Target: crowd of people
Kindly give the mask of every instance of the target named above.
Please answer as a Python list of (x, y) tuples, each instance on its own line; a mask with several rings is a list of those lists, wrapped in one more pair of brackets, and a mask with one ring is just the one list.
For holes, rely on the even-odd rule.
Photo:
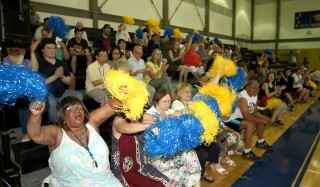
[[(35, 40), (30, 46), (30, 61), (25, 58), (25, 50), (16, 45), (6, 46), (8, 56), (2, 60), (4, 65), (21, 65), (25, 68), (30, 68), (44, 76), (49, 93), (46, 103), (38, 102), (29, 104), (27, 98), (19, 108), (20, 120), (23, 131), (22, 141), (32, 140), (37, 143), (47, 145), (50, 153), (49, 164), (51, 171), (50, 185), (55, 186), (63, 185), (98, 186), (200, 186), (200, 178), (209, 183), (215, 181), (206, 171), (206, 167), (223, 175), (229, 172), (222, 165), (238, 166), (230, 157), (242, 152), (243, 159), (255, 161), (261, 159), (251, 150), (252, 136), (257, 131), (258, 139), (254, 146), (260, 149), (272, 150), (272, 146), (264, 140), (264, 130), (267, 125), (277, 126), (284, 125), (280, 116), (287, 111), (293, 111), (296, 104), (307, 103), (315, 88), (309, 82), (318, 84), (320, 80), (319, 71), (311, 73), (303, 64), (294, 70), (287, 68), (277, 77), (273, 69), (268, 68), (274, 56), (264, 53), (259, 59), (255, 58), (247, 64), (242, 61), (241, 48), (238, 44), (233, 52), (230, 46), (226, 46), (217, 38), (211, 41), (208, 37), (195, 41), (192, 33), (185, 39), (179, 38), (161, 37), (145, 27), (143, 39), (129, 37), (125, 23), (121, 23), (116, 31), (115, 40), (109, 34), (114, 31), (109, 24), (105, 24), (91, 46), (81, 22), (76, 23), (76, 27), (68, 32), (68, 41), (61, 40), (47, 28), (47, 17), (41, 27), (40, 19), (35, 13), (35, 7), (31, 6), (31, 28), (35, 35)], [(156, 157), (148, 157), (143, 147), (144, 143), (141, 132), (154, 123), (169, 116), (178, 116), (187, 112), (187, 107), (194, 95), (194, 88), (188, 81), (188, 74), (191, 73), (199, 84), (205, 84), (209, 80), (218, 85), (221, 77), (211, 77), (209, 70), (218, 55), (228, 58), (247, 73), (247, 83), (238, 96), (238, 104), (232, 114), (220, 122), (217, 141), (209, 145), (200, 145), (194, 149), (179, 153), (170, 158)], [(146, 84), (149, 93), (148, 108), (141, 121), (129, 121), (124, 114), (114, 114), (119, 101), (111, 99), (103, 82), (103, 77), (112, 69), (120, 69)], [(75, 89), (75, 78), (81, 74), (85, 75), (86, 95), (101, 106), (89, 114), (83, 102), (84, 95)], [(99, 126), (113, 116), (112, 129), (111, 162), (109, 158), (109, 148), (99, 134)], [(41, 118), (46, 108), (51, 125), (41, 126)], [(173, 87), (170, 77), (179, 79), (178, 85)], [(152, 133), (161, 133), (155, 128)], [(258, 106), (266, 107), (262, 111)]]

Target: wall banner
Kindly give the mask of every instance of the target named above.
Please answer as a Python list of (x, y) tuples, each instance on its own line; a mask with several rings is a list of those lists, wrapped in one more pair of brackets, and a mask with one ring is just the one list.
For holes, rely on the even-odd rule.
[(320, 10), (316, 11), (300, 12), (295, 13), (295, 29), (313, 28), (320, 28)]

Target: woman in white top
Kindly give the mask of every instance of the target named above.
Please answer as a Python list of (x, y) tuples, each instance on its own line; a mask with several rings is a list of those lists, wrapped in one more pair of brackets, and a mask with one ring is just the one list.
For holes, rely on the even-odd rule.
[(292, 76), (294, 80), (293, 85), (293, 91), (298, 93), (299, 94), (297, 100), (296, 98), (296, 103), (302, 103), (300, 102), (307, 103), (308, 101), (307, 99), (309, 95), (309, 91), (305, 88), (303, 88), (302, 84), (304, 80), (305, 77), (303, 76), (302, 75), (301, 69), (297, 69), (295, 73)]
[[(158, 156), (150, 158), (153, 165), (155, 167), (164, 174), (170, 179), (170, 184), (173, 186), (200, 186), (201, 167), (197, 156), (194, 150), (184, 151), (175, 155), (174, 157), (170, 158), (166, 158)], [(179, 112), (175, 112), (174, 110), (170, 109), (171, 103), (171, 96), (170, 92), (164, 89), (158, 89), (155, 94), (153, 100), (154, 105), (146, 112), (162, 119), (174, 115), (178, 115)], [(161, 133), (161, 131), (158, 132)]]

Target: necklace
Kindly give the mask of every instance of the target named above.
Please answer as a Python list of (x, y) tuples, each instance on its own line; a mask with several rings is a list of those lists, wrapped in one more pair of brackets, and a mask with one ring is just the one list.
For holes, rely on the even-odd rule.
[[(78, 141), (81, 145), (81, 146), (85, 148), (89, 154), (93, 162), (92, 163), (94, 167), (98, 168), (98, 166), (97, 162), (94, 158), (93, 155), (90, 150), (88, 145), (88, 141), (89, 141), (87, 137), (86, 145), (80, 140), (78, 136), (71, 131), (69, 131)], [(84, 137), (84, 129), (83, 131), (83, 139)], [(84, 128), (86, 128), (85, 126)]]

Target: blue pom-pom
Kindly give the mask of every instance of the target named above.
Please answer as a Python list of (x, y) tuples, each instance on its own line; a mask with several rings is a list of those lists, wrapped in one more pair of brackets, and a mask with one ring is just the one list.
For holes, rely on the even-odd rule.
[(69, 29), (69, 27), (67, 26), (62, 18), (58, 16), (50, 16), (49, 20), (48, 21), (48, 28), (49, 32), (53, 30), (54, 33), (59, 37), (63, 39), (66, 37), (67, 32)]
[(210, 108), (213, 112), (215, 112), (218, 118), (221, 118), (221, 114), (220, 109), (218, 103), (216, 99), (209, 95), (198, 93), (197, 93), (193, 99), (192, 101), (202, 101), (206, 103)]
[(214, 43), (217, 44), (221, 43), (220, 42), (219, 38), (217, 37), (214, 38)]
[(21, 67), (16, 65), (14, 66), (0, 66), (0, 81), (1, 85), (0, 90), (0, 108), (2, 104), (3, 105), (13, 106), (18, 98), (28, 97), (31, 100), (38, 99), (43, 102), (45, 102), (47, 97), (48, 92), (47, 88), (45, 84), (45, 79), (33, 70)]
[(272, 51), (270, 49), (266, 48), (264, 51), (265, 55), (266, 54), (272, 55)]
[(172, 36), (174, 32), (173, 33), (173, 29), (174, 28), (170, 27), (166, 29), (164, 33), (164, 37), (165, 36), (171, 37)]
[[(164, 157), (173, 156), (182, 150), (182, 145), (183, 129), (181, 125), (180, 120), (179, 118), (170, 118), (172, 117), (165, 119), (154, 125), (152, 125), (147, 128), (144, 133), (145, 143), (145, 148), (148, 156), (160, 156)], [(153, 134), (152, 129), (155, 128), (155, 127), (159, 129), (159, 133), (157, 136)]]
[(144, 35), (143, 30), (139, 29), (137, 29), (136, 32), (136, 37), (140, 39), (143, 39)]
[(200, 41), (201, 39), (201, 35), (196, 33), (195, 34), (193, 40), (196, 41)]
[(238, 92), (241, 88), (243, 88), (244, 85), (246, 81), (247, 77), (246, 73), (245, 72), (242, 68), (238, 67), (237, 68), (237, 72), (234, 76), (230, 76), (230, 77), (225, 76), (224, 82), (230, 87), (231, 87)]
[(180, 121), (181, 119), (181, 124), (184, 131), (184, 134), (182, 138), (182, 149), (187, 151), (196, 147), (201, 144), (201, 136), (203, 133), (204, 129), (200, 121), (194, 116), (188, 114), (184, 114), (179, 117)]

